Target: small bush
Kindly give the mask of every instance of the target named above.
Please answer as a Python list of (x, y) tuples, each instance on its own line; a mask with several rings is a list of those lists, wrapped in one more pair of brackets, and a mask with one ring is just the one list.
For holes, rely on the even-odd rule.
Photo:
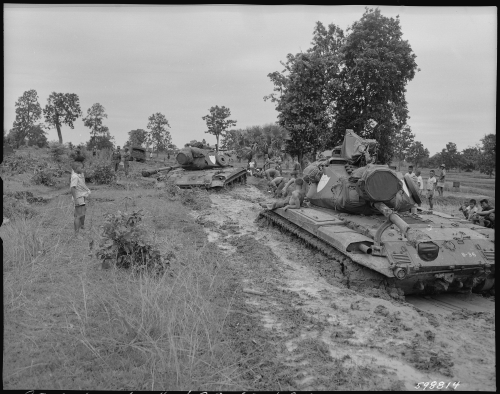
[(99, 164), (91, 168), (85, 172), (85, 177), (90, 179), (91, 182), (99, 184), (110, 184), (115, 181), (116, 177), (114, 170), (107, 164)]
[(4, 195), (3, 202), (3, 216), (12, 220), (18, 218), (24, 218), (28, 219), (34, 217), (37, 213), (28, 203), (26, 200), (22, 200), (11, 197), (5, 197)]
[(35, 185), (39, 185), (41, 184), (47, 186), (54, 186), (55, 183), (54, 178), (54, 173), (50, 171), (44, 169), (36, 171), (31, 180)]
[(211, 207), (211, 201), (208, 195), (208, 192), (204, 190), (194, 189), (188, 189), (182, 190), (181, 188), (180, 200), (182, 204), (188, 206), (194, 210), (201, 210), (206, 209)]
[(143, 215), (141, 210), (128, 213), (119, 211), (115, 214), (106, 214), (106, 222), (103, 227), (102, 238), (96, 256), (103, 260), (115, 260), (117, 267), (129, 269), (130, 268), (137, 272), (141, 272), (145, 271), (156, 274), (161, 274), (169, 267), (169, 260), (165, 261), (160, 254), (160, 252), (152, 247), (145, 238), (145, 231), (140, 224)]

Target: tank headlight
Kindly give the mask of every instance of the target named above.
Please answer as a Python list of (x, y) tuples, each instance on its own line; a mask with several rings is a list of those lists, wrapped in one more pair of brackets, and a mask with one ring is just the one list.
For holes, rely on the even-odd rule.
[(407, 270), (405, 268), (397, 267), (393, 272), (397, 279), (401, 280), (405, 278), (407, 274)]
[(432, 261), (436, 259), (439, 253), (439, 246), (437, 245), (433, 242), (422, 242), (418, 244), (418, 249), (417, 247), (419, 257), (423, 260), (426, 261)]

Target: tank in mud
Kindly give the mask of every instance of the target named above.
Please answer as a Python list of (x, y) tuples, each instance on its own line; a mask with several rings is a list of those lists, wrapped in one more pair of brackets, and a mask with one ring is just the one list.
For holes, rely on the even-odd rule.
[(260, 212), (262, 216), (300, 237), (307, 243), (319, 249), (329, 257), (326, 272), (354, 288), (372, 287), (385, 288), (396, 298), (410, 294), (432, 294), (444, 292), (456, 292), (485, 291), (494, 289), (495, 266), (494, 255), (494, 230), (478, 226), (462, 218), (435, 211), (423, 210), (416, 205), (421, 203), (417, 187), (409, 175), (404, 176), (385, 165), (375, 165), (376, 141), (363, 139), (348, 129), (341, 150), (334, 149), (330, 157), (313, 163), (304, 170), (304, 180), (309, 184), (306, 199), (307, 207), (285, 211), (281, 208)]
[(208, 149), (204, 149), (193, 147), (188, 147), (180, 150), (176, 157), (178, 165), (170, 167), (165, 167), (154, 170), (145, 171), (141, 172), (144, 177), (149, 177), (153, 175), (161, 175), (181, 188), (187, 188), (200, 187), (209, 189), (212, 188), (221, 188), (236, 183), (246, 183), (247, 172), (245, 168), (233, 167), (231, 163), (234, 163), (234, 158), (229, 154)]

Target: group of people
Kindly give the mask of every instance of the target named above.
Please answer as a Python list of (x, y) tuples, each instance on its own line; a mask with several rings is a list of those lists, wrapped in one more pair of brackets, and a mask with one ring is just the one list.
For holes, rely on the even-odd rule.
[(446, 175), (445, 164), (442, 164), (438, 172), (437, 176), (435, 170), (430, 170), (430, 174), (429, 177), (425, 183), (421, 175), (420, 169), (413, 173), (413, 166), (408, 166), (408, 171), (405, 176), (409, 175), (414, 183), (418, 188), (420, 197), (429, 199), (428, 200), (431, 211), (433, 208), (433, 198), (436, 190), (438, 192), (439, 196), (443, 196)]
[(467, 203), (462, 204), (458, 211), (462, 212), (466, 219), (475, 224), (490, 228), (495, 228), (495, 208), (490, 205), (488, 199), (483, 199), (479, 201), (481, 211), (480, 211), (475, 199), (472, 199)]
[(124, 171), (126, 176), (128, 177), (129, 173), (129, 162), (132, 159), (131, 154), (128, 147), (126, 147), (125, 146), (123, 156), (120, 149), (120, 146), (116, 146), (118, 147), (113, 151), (112, 156), (112, 161), (114, 168), (115, 173), (117, 172), (119, 168), (121, 163), (123, 163)]

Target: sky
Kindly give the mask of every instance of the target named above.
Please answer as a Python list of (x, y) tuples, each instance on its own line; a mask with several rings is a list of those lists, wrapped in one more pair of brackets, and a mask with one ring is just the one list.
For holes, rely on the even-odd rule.
[[(277, 113), (274, 103), (262, 99), (274, 90), (268, 74), (283, 69), (280, 63), (290, 53), (295, 54), (310, 48), (315, 24), (319, 20), (326, 26), (332, 23), (344, 30), (362, 17), (365, 6), (265, 6), (243, 5), (134, 6), (58, 5), (33, 6), (4, 4), (4, 130), (10, 130), (15, 119), (15, 103), (26, 90), (35, 89), (43, 109), (51, 92), (75, 93), (79, 96), (83, 117), (94, 103), (102, 103), (108, 115), (103, 124), (109, 127), (117, 145), (123, 146), (131, 129), (146, 128), (150, 115), (161, 111), (168, 119), (173, 143), (180, 147), (194, 139), (215, 143), (215, 137), (206, 133), (206, 124), (202, 119), (214, 105), (229, 107), (237, 129), (277, 122)], [(410, 118), (408, 122), (417, 141), (421, 141), (431, 154), (441, 151), (449, 141), (456, 143), (459, 151), (479, 143), (484, 134), (496, 133), (497, 7), (421, 7), (383, 6), (379, 9), (385, 17), (399, 17), (404, 40), (408, 40), (416, 56), (416, 62), (421, 71), (408, 83), (406, 96)], [(79, 117), (72, 128), (66, 125), (62, 127), (63, 141), (76, 144), (90, 140), (89, 130)], [(57, 140), (57, 131), (53, 129), (48, 132), (48, 140)]]

